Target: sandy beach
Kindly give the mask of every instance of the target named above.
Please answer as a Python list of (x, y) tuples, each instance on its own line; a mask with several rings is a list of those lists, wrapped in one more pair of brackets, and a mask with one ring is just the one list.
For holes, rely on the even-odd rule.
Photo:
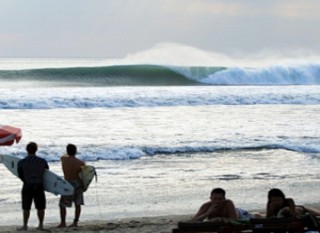
[[(36, 229), (36, 226), (30, 225), (28, 231), (18, 231), (21, 232), (80, 232), (84, 233), (89, 232), (101, 232), (120, 233), (124, 232), (137, 233), (147, 233), (151, 232), (164, 233), (169, 233), (173, 230), (171, 229), (176, 227), (179, 221), (184, 221), (190, 219), (191, 215), (175, 215), (171, 216), (146, 217), (138, 218), (131, 218), (118, 220), (102, 221), (88, 221), (80, 222), (78, 227), (56, 228), (58, 223), (45, 224), (45, 231), (40, 231)], [(11, 226), (0, 226), (0, 232), (17, 232), (18, 225), (13, 225)]]
[[(93, 232), (128, 233), (171, 233), (173, 228), (177, 227), (179, 221), (186, 221), (191, 220), (192, 214), (187, 215), (171, 215), (151, 217), (145, 217), (127, 218), (112, 220), (100, 220), (80, 221), (78, 227), (57, 228), (59, 223), (45, 223), (45, 230), (41, 231), (36, 229), (36, 225), (30, 223), (28, 231), (18, 231), (21, 232), (75, 232), (86, 233)], [(0, 232), (16, 232), (20, 225), (12, 225), (10, 226), (0, 226)], [(320, 203), (316, 203), (311, 205), (305, 205), (305, 207), (309, 207), (317, 209), (320, 209)], [(255, 213), (259, 213), (263, 214), (265, 210), (250, 210), (250, 212)]]

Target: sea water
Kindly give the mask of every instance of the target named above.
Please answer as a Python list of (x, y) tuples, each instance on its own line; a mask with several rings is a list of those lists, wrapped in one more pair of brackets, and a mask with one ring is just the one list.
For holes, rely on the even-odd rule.
[[(23, 137), (20, 143), (9, 147), (1, 147), (1, 153), (24, 157), (26, 144), (31, 141), (37, 142), (39, 146), (38, 155), (48, 160), (50, 169), (62, 176), (59, 159), (65, 152), (65, 147), (69, 142), (78, 145), (78, 157), (95, 166), (97, 170), (98, 178), (86, 193), (81, 220), (104, 220), (127, 217), (148, 216), (195, 213), (200, 205), (208, 199), (212, 187), (223, 187), (227, 192), (227, 197), (233, 200), (236, 206), (250, 210), (265, 208), (268, 190), (275, 187), (280, 188), (299, 204), (319, 203), (319, 174), (320, 152), (319, 139), (320, 111), (319, 68), (316, 64), (291, 67), (286, 73), (283, 69), (265, 68), (246, 72), (247, 79), (242, 75), (244, 68), (149, 66), (143, 65), (90, 67), (85, 64), (55, 60), (54, 64), (37, 60), (13, 62), (5, 60), (0, 71), (0, 123), (22, 128)], [(17, 225), (22, 220), (20, 194), (21, 182), (4, 167), (0, 166), (1, 189), (0, 194), (1, 225)], [(58, 196), (47, 193), (48, 205), (45, 222), (59, 222)], [(68, 212), (68, 220), (72, 221), (74, 212), (71, 208)], [(34, 210), (30, 222), (37, 223)], [(232, 82), (239, 81), (238, 85), (228, 83), (232, 75)], [(213, 83), (215, 74), (220, 83)]]

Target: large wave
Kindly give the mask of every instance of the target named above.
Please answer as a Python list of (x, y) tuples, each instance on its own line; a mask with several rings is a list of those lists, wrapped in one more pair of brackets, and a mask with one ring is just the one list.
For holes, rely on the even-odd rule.
[(181, 66), (147, 65), (122, 65), (94, 67), (77, 67), (49, 68), (17, 70), (0, 70), (0, 79), (3, 88), (6, 83), (14, 82), (15, 86), (19, 86), (19, 81), (23, 86), (27, 82), (36, 84), (36, 86), (42, 85), (47, 86), (177, 86), (200, 85), (320, 85), (320, 63), (313, 63), (311, 64), (298, 64), (289, 66), (281, 65), (260, 68), (230, 67)]
[(174, 85), (178, 86), (183, 85), (196, 85), (200, 83), (195, 80), (190, 79), (181, 74), (177, 73), (166, 67), (153, 65), (121, 65), (117, 66), (91, 67), (50, 68), (35, 69), (19, 70), (4, 70), (0, 71), (0, 80), (9, 81), (22, 81), (37, 82), (38, 85), (42, 83), (51, 86), (147, 86)]

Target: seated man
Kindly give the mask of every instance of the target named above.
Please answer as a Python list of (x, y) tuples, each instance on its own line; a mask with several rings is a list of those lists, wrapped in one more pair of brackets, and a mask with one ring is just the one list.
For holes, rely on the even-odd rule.
[(230, 200), (225, 198), (225, 190), (224, 190), (220, 188), (214, 188), (211, 193), (210, 200), (202, 205), (197, 213), (192, 219), (192, 221), (203, 221), (207, 219), (207, 220), (217, 222), (223, 222), (228, 219), (238, 219), (239, 217), (236, 209), (233, 202)]

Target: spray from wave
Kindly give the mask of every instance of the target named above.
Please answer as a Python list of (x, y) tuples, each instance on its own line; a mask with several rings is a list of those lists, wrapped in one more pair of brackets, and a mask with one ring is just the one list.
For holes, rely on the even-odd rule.
[(130, 54), (124, 58), (120, 59), (18, 59), (0, 60), (0, 79), (2, 82), (2, 88), (7, 83), (14, 81), (16, 86), (20, 82), (43, 86), (151, 86), (160, 86), (213, 85), (320, 85), (320, 60), (310, 56), (303, 59), (294, 59), (290, 61), (286, 58), (279, 56), (271, 56), (270, 54), (266, 57), (259, 55), (244, 58), (240, 56), (237, 58), (232, 58), (222, 54), (203, 51), (192, 47), (166, 43), (157, 45), (151, 49), (134, 54)]

